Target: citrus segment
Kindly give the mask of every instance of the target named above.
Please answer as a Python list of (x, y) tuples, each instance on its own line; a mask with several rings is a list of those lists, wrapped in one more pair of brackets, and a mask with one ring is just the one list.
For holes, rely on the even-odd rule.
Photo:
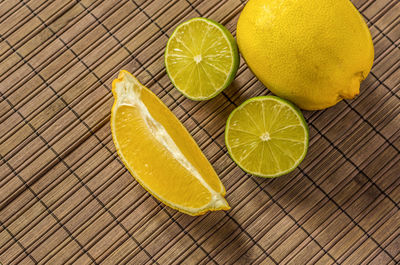
[(308, 148), (308, 129), (303, 116), (299, 110), (292, 104), (279, 98), (272, 96), (263, 96), (250, 99), (245, 102), (233, 111), (228, 119), (225, 134), (225, 139), (228, 151), (235, 162), (245, 171), (251, 174), (264, 177), (276, 177), (288, 173), (296, 168), (301, 161), (303, 160)]
[(229, 206), (223, 197), (225, 193), (225, 189), (214, 170), (193, 139), (176, 117), (172, 113), (151, 91), (142, 85), (127, 71), (121, 71), (118, 78), (113, 81), (113, 92), (115, 99), (111, 115), (111, 126), (113, 139), (118, 153), (121, 159), (130, 172), (141, 185), (159, 200), (171, 207), (187, 214), (196, 215), (215, 210), (228, 210)]
[(204, 100), (212, 98), (218, 94), (232, 82), (237, 71), (239, 62), (238, 52), (236, 43), (232, 35), (228, 30), (218, 23), (209, 19), (201, 18), (194, 18), (179, 25), (172, 34), (168, 41), (165, 53), (165, 64), (167, 73), (175, 87), (183, 94), (187, 97), (194, 100)]

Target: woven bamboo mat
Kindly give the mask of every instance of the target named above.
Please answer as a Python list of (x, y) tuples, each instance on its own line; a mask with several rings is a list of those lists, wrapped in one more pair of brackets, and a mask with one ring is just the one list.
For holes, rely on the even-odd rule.
[[(248, 176), (231, 161), (224, 144), (224, 127), (228, 114), (239, 104), (251, 97), (269, 93), (242, 62), (235, 81), (224, 93), (207, 102), (193, 102), (183, 97), (172, 86), (163, 68), (163, 53), (168, 37), (177, 25), (190, 17), (203, 16), (222, 22), (234, 35), (238, 16), (244, 5), (243, 1), (193, 0), (146, 1), (54, 0), (41, 1), (25, 0), (3, 0), (0, 4), (0, 60), (1, 104), (0, 221), (0, 264), (178, 264), (353, 264), (400, 264), (400, 98), (400, 2), (396, 0), (353, 0), (368, 23), (375, 46), (375, 60), (372, 72), (362, 84), (360, 96), (355, 100), (343, 102), (332, 108), (314, 112), (304, 112), (310, 128), (310, 146), (308, 155), (298, 169), (288, 175), (272, 180)], [(116, 155), (110, 134), (109, 115), (113, 99), (110, 91), (111, 83), (120, 69), (127, 69), (160, 97), (189, 130), (221, 178), (227, 190), (227, 199), (232, 207), (231, 211), (211, 213), (200, 217), (191, 217), (177, 212), (159, 203), (141, 188), (125, 169)]]

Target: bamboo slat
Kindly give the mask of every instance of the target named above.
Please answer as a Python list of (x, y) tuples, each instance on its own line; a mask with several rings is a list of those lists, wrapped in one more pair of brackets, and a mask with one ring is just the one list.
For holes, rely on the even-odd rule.
[[(189, 101), (174, 89), (165, 73), (163, 53), (169, 36), (178, 24), (192, 17), (203, 16), (222, 22), (235, 36), (237, 19), (246, 1), (235, 0), (103, 1), (98, 0), (0, 1), (0, 156), (0, 264), (7, 264), (327, 264), (400, 264), (400, 98), (400, 2), (396, 0), (352, 0), (369, 25), (375, 47), (375, 61), (370, 76), (362, 83), (360, 96), (356, 100), (340, 102), (337, 106), (322, 111), (304, 112), (310, 129), (309, 153), (298, 169), (286, 176), (271, 180), (253, 177), (246, 174), (231, 161), (224, 144), (224, 130), (227, 117), (234, 108), (249, 98), (270, 93), (253, 75), (242, 59), (235, 81), (221, 94), (212, 100), (204, 102)], [(229, 212), (217, 212), (198, 217), (184, 215), (161, 204), (141, 188), (123, 166), (116, 154), (109, 127), (109, 119), (112, 102), (111, 83), (121, 69), (128, 70), (160, 97), (188, 129), (216, 170), (227, 190), (227, 198), (232, 208)]]

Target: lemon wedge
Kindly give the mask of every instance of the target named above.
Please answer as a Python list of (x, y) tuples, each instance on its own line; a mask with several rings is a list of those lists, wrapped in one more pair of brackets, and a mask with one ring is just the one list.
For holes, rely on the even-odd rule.
[(170, 207), (190, 215), (199, 215), (211, 211), (231, 209), (224, 198), (225, 188), (211, 165), (187, 130), (162, 101), (153, 93), (128, 72), (123, 70), (111, 85), (115, 101), (111, 111), (111, 126), (112, 136), (118, 155), (128, 170), (141, 185), (157, 199)]

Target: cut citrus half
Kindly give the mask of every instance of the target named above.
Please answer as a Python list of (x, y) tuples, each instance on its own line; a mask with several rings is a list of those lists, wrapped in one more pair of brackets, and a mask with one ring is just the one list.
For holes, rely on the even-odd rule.
[(289, 173), (297, 167), (307, 154), (309, 137), (307, 124), (300, 110), (291, 103), (287, 101), (274, 96), (261, 96), (247, 100), (233, 111), (228, 118), (225, 133), (225, 140), (228, 151), (233, 160), (246, 172), (256, 176), (274, 178)]
[(115, 101), (111, 113), (111, 127), (113, 140), (118, 154), (129, 171), (140, 184), (156, 198), (172, 208), (191, 215), (198, 215), (210, 211), (230, 209), (224, 197), (225, 189), (216, 173), (193, 139), (185, 128), (169, 109), (165, 106), (159, 98), (143, 85), (127, 71), (121, 71), (117, 79), (113, 80), (112, 89)]
[(237, 45), (231, 33), (225, 27), (218, 23), (209, 19), (203, 18), (193, 18), (179, 25), (172, 34), (168, 41), (165, 53), (165, 64), (167, 73), (171, 81), (178, 91), (187, 97), (193, 100), (206, 100), (214, 97), (227, 87), (233, 80), (236, 74), (239, 64), (239, 58)]

